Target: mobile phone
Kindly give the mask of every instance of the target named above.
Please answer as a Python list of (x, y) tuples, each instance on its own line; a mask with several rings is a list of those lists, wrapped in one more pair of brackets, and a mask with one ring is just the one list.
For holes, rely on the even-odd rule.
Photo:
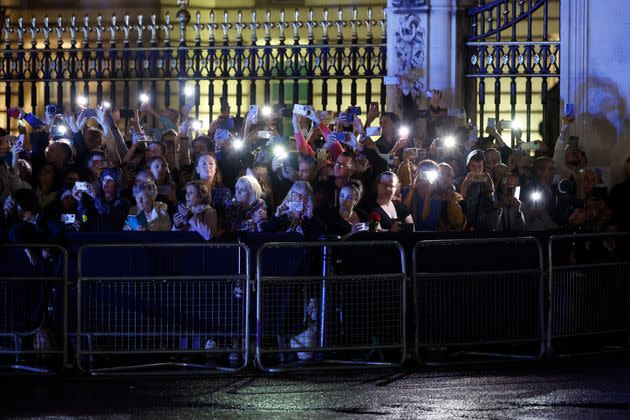
[(579, 137), (577, 136), (570, 136), (569, 139), (568, 144), (573, 147), (578, 147)]
[(233, 129), (235, 124), (234, 119), (233, 117), (224, 117), (226, 118), (221, 118), (220, 127), (221, 128), (225, 130), (229, 131)]
[(290, 211), (295, 212), (302, 212), (304, 209), (304, 203), (302, 202), (289, 201), (287, 204), (288, 207)]
[(400, 82), (399, 77), (395, 76), (385, 76), (383, 80), (384, 85), (398, 85)]
[(514, 196), (517, 200), (521, 198), (520, 197), (521, 188), (522, 187), (519, 186), (515, 187)]
[(488, 127), (496, 128), (496, 119), (494, 118), (488, 118)]
[(271, 139), (271, 138), (273, 135), (274, 134), (270, 131), (264, 130), (260, 130), (262, 131), (258, 131), (257, 136), (258, 138), (267, 139)]
[(366, 137), (367, 136), (371, 137), (374, 136), (379, 136), (379, 138), (382, 134), (382, 128), (380, 127), (367, 127), (365, 130)]
[(362, 111), (361, 107), (353, 106), (352, 106), (348, 108), (348, 113), (354, 116), (361, 115)]
[(92, 118), (96, 117), (96, 110), (92, 108), (87, 108), (83, 110), (83, 117), (88, 118)]
[(250, 105), (249, 111), (247, 116), (248, 120), (251, 124), (257, 124), (258, 122), (258, 106), (256, 105)]
[(404, 148), (403, 152), (403, 156), (405, 156), (412, 159), (418, 158), (418, 148), (412, 147), (408, 148)]
[(338, 117), (338, 122), (343, 123), (352, 123), (354, 120), (354, 115), (348, 112), (341, 112)]
[(369, 230), (369, 226), (368, 223), (357, 223), (358, 227), (359, 225), (358, 231), (360, 232), (364, 231), (368, 231)]
[(88, 192), (89, 190), (89, 182), (77, 181), (75, 183), (75, 187), (78, 189), (76, 190)]
[(61, 222), (65, 224), (71, 224), (75, 223), (76, 219), (76, 215), (74, 214), (61, 214)]
[(421, 159), (426, 159), (427, 155), (427, 153), (426, 149), (422, 148), (418, 148), (417, 150), (418, 152), (418, 158)]
[(144, 211), (139, 212), (135, 217), (139, 225), (139, 226), (148, 227), (148, 221), (146, 217), (146, 215)]
[(221, 141), (228, 140), (230, 135), (229, 131), (225, 129), (217, 129), (215, 132), (214, 136), (214, 140), (217, 141)]
[(500, 125), (502, 129), (511, 129), (513, 124), (512, 125), (512, 121), (505, 120), (501, 120), (503, 121), (500, 121)]
[(299, 115), (303, 116), (308, 117), (312, 114), (312, 110), (310, 109), (306, 106), (298, 104), (295, 104), (293, 109), (293, 113)]
[(57, 115), (62, 114), (63, 110), (61, 106), (54, 104), (48, 104), (46, 107), (46, 114), (55, 115)]
[(569, 103), (565, 105), (565, 114), (566, 118), (570, 119), (574, 119), (575, 117), (575, 109), (574, 104)]
[(119, 110), (120, 118), (128, 119), (129, 118), (133, 118), (135, 113), (133, 109), (121, 109)]
[(462, 119), (466, 118), (466, 114), (464, 109), (462, 108), (448, 108), (447, 112), (447, 116), (449, 117), (456, 118), (462, 118)]
[(128, 215), (126, 219), (126, 224), (133, 230), (135, 230), (140, 226), (136, 217), (132, 215)]

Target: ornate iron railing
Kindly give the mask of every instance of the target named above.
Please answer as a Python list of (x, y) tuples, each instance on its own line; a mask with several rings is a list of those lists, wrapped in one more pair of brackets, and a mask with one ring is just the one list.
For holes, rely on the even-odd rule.
[[(167, 12), (163, 18), (153, 14), (147, 19), (141, 14), (133, 18), (127, 13), (121, 20), (114, 14), (108, 21), (102, 16), (64, 19), (60, 16), (52, 22), (47, 16), (42, 23), (33, 18), (27, 23), (21, 16), (15, 23), (6, 18), (1, 30), (4, 50), (0, 67), (0, 91), (5, 91), (6, 107), (19, 105), (42, 109), (45, 103), (67, 103), (78, 92), (95, 96), (98, 103), (104, 98), (125, 107), (135, 104), (134, 91), (142, 90), (163, 96), (165, 107), (175, 107), (171, 95), (182, 104), (185, 100), (184, 89), (185, 84), (194, 84), (196, 111), (198, 115), (202, 99), (206, 99), (211, 117), (221, 95), (236, 98), (231, 110), (242, 116), (246, 98), (251, 103), (272, 101), (272, 89), (278, 103), (303, 101), (325, 109), (335, 107), (338, 111), (344, 103), (358, 104), (379, 101), (384, 107), (385, 91), (381, 81), (386, 73), (386, 24), (384, 16), (377, 17), (371, 8), (361, 9), (353, 8), (348, 19), (341, 8), (332, 17), (326, 9), (319, 20), (311, 8), (304, 20), (297, 8), (290, 19), (282, 9), (276, 17), (268, 10), (261, 22), (255, 10), (250, 12), (248, 22), (240, 10), (235, 16), (225, 11), (220, 18), (212, 11), (205, 13), (196, 12), (192, 18), (183, 1), (180, 8), (174, 20)], [(350, 89), (341, 84), (344, 80), (350, 80)], [(30, 87), (29, 105), (24, 91)], [(329, 89), (334, 91), (334, 98), (329, 98)], [(322, 103), (314, 103), (316, 95)]]
[[(560, 42), (549, 39), (549, 0), (495, 0), (490, 2), (480, 1), (479, 6), (468, 11), (472, 32), (467, 41), (468, 57), (467, 78), (477, 80), (478, 117), (482, 128), (484, 124), (487, 79), (494, 79), (494, 110), (489, 113), (499, 121), (501, 100), (501, 81), (509, 79), (510, 117), (515, 118), (519, 102), (524, 101), (526, 118), (526, 137), (530, 141), (533, 90), (532, 79), (539, 78), (543, 116), (548, 105), (549, 78), (559, 78)], [(525, 78), (525, 92), (519, 92), (516, 81), (520, 78)], [(534, 29), (541, 21), (543, 26), (537, 28), (541, 32), (536, 34)], [(543, 132), (543, 138), (547, 138), (548, 133)], [(547, 125), (543, 124), (543, 131), (547, 130)]]

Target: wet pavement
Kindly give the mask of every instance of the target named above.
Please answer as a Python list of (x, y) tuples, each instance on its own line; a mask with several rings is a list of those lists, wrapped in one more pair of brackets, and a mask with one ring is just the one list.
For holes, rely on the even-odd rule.
[(173, 418), (347, 418), (358, 417), (403, 418), (607, 418), (630, 418), (630, 355), (604, 355), (593, 358), (511, 365), (440, 369), (410, 368), (397, 370), (324, 372), (275, 375), (263, 375), (254, 371), (231, 375), (222, 374), (210, 377), (90, 377), (80, 376), (60, 378), (44, 377), (4, 377), (0, 379), (0, 413), (1, 417), (70, 416)]

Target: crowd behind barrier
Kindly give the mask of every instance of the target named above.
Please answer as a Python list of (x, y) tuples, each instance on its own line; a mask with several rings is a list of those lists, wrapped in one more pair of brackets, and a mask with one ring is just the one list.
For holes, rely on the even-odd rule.
[[(52, 245), (12, 247), (1, 267), (3, 293), (14, 302), (3, 312), (5, 354), (20, 357), (26, 336), (35, 331), (39, 349), (69, 347), (81, 368), (93, 372), (115, 372), (132, 362), (137, 353), (152, 354), (135, 368), (236, 369), (246, 367), (255, 346), (258, 366), (267, 370), (284, 369), (287, 364), (365, 363), (375, 365), (400, 363), (407, 350), (406, 341), (415, 343), (417, 356), (443, 346), (492, 346), (528, 341), (537, 349), (522, 354), (538, 356), (564, 339), (595, 331), (620, 332), (624, 327), (614, 322), (624, 313), (626, 241), (547, 240), (550, 234), (630, 232), (630, 157), (625, 160), (625, 181), (611, 188), (605, 168), (591, 168), (577, 138), (568, 135), (575, 116), (568, 113), (556, 143), (520, 142), (523, 133), (510, 121), (489, 120), (486, 127), (475, 127), (463, 113), (441, 108), (441, 91), (434, 90), (424, 98), (406, 98), (403, 118), (372, 103), (364, 110), (354, 106), (335, 114), (299, 103), (290, 109), (267, 105), (252, 106), (244, 119), (235, 118), (226, 99), (221, 101), (220, 115), (207, 126), (191, 116), (192, 105), (157, 111), (152, 104), (162, 102), (145, 94), (138, 95), (138, 109), (119, 109), (115, 104), (80, 95), (74, 104), (47, 104), (43, 119), (18, 107), (9, 109), (10, 117), (18, 120), (17, 137), (0, 131), (0, 241)], [(609, 289), (591, 295), (614, 299), (610, 306), (588, 302), (576, 309), (574, 305), (598, 285), (597, 269), (606, 263)], [(14, 308), (34, 314), (31, 322), (15, 322)], [(12, 278), (19, 274), (35, 277), (33, 286), (24, 286)], [(50, 255), (56, 244), (69, 254), (63, 261)], [(587, 319), (590, 310), (606, 312), (596, 320)], [(554, 245), (541, 262), (539, 248)], [(67, 287), (50, 285), (61, 278), (68, 279)], [(327, 245), (299, 246), (318, 239)], [(24, 306), (25, 293), (35, 297)], [(587, 266), (576, 272), (578, 262)]]
[(630, 291), (630, 234), (560, 235), (539, 238), (511, 236), (477, 239), (461, 234), (445, 238), (433, 233), (378, 234), (365, 232), (349, 240), (303, 243), (297, 234), (248, 234), (241, 237), (241, 244), (194, 242), (191, 233), (140, 233), (142, 242), (129, 241), (131, 233), (69, 235), (67, 249), (44, 245), (47, 257), (32, 265), (28, 255), (36, 245), (4, 246), (0, 268), (0, 290), (5, 302), (0, 321), (3, 366), (40, 372), (62, 368), (65, 360), (74, 360), (80, 369), (93, 373), (140, 372), (163, 373), (177, 369), (181, 372), (236, 371), (254, 363), (266, 372), (333, 366), (389, 366), (401, 364), (408, 350), (414, 350), (416, 359), (428, 363), (437, 350), (485, 357), (538, 358), (545, 354), (574, 353), (627, 344)]

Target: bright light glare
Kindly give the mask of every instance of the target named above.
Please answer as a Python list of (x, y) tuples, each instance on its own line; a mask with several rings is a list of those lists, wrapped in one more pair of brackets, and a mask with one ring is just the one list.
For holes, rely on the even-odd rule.
[(438, 172), (434, 170), (430, 170), (425, 172), (427, 179), (430, 183), (434, 183), (438, 178)]
[(184, 93), (186, 97), (190, 97), (194, 96), (195, 92), (195, 88), (192, 86), (186, 86), (184, 89)]
[(515, 120), (513, 122), (512, 120), (511, 129), (514, 130), (522, 130), (522, 125), (519, 121)]
[(105, 109), (110, 109), (111, 107), (111, 106), (110, 102), (106, 101), (103, 101), (102, 104), (102, 108)]
[(274, 156), (275, 156), (279, 159), (284, 159), (288, 157), (288, 154), (284, 147), (282, 145), (278, 145), (274, 147), (273, 152)]
[(81, 107), (86, 107), (88, 103), (88, 101), (87, 97), (83, 96), (78, 96), (76, 99), (77, 105)]
[(196, 131), (200, 130), (203, 126), (203, 122), (198, 120), (194, 121), (193, 121), (191, 125), (192, 129)]
[(443, 139), (444, 143), (444, 146), (447, 148), (452, 148), (456, 146), (456, 142), (455, 138), (451, 136), (448, 136)]
[(65, 135), (67, 131), (67, 128), (64, 126), (57, 126), (56, 130), (59, 135)]
[(399, 134), (401, 137), (405, 137), (409, 136), (410, 132), (409, 128), (405, 126), (401, 126), (399, 130)]
[(139, 101), (143, 104), (149, 103), (150, 99), (149, 95), (145, 93), (141, 93), (139, 96)]
[(234, 149), (239, 150), (243, 148), (244, 144), (243, 140), (239, 139), (235, 139), (232, 144), (234, 148)]
[(262, 109), (262, 114), (264, 117), (268, 117), (270, 116), (272, 112), (271, 107), (267, 106), (264, 106)]
[(542, 198), (542, 193), (539, 191), (535, 191), (533, 192), (532, 192), (530, 197), (532, 201), (536, 202), (541, 200)]

